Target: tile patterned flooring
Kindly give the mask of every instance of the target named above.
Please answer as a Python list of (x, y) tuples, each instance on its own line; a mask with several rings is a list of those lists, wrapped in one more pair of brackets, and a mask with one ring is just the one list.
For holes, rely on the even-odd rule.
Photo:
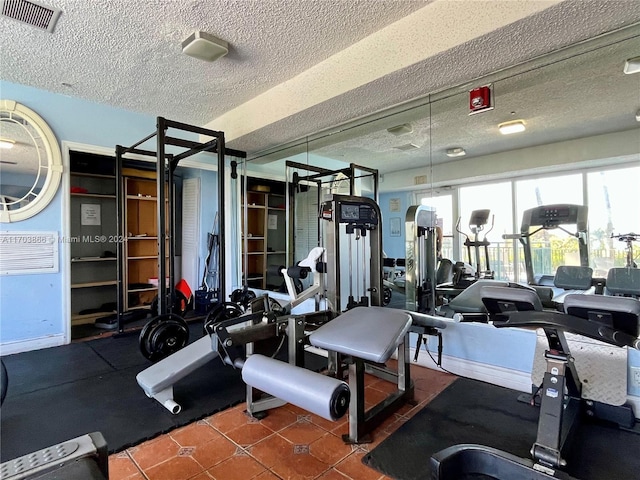
[[(361, 458), (421, 409), (457, 377), (414, 365), (411, 372), (415, 387), (415, 405), (405, 405), (373, 431), (373, 443), (354, 446), (344, 444), (339, 436), (348, 432), (347, 416), (334, 423), (289, 404), (270, 411), (266, 418), (258, 420), (246, 415), (244, 403), (115, 454), (109, 457), (110, 480), (301, 480), (385, 480), (389, 478), (363, 464)], [(394, 385), (374, 377), (367, 376), (365, 399), (367, 408), (381, 400), (390, 391), (394, 389)]]

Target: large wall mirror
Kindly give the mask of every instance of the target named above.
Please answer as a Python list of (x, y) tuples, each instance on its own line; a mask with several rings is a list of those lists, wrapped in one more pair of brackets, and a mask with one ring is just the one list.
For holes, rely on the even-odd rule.
[(54, 196), (59, 186), (62, 172), (61, 152), (55, 136), (49, 126), (37, 113), (23, 105), (11, 100), (0, 100), (0, 222), (6, 223), (23, 220), (34, 216), (46, 207)]

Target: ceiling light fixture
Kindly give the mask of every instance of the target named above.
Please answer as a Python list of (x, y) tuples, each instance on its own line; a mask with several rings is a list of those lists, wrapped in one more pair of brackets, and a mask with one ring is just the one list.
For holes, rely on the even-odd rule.
[(0, 139), (0, 149), (10, 149), (14, 147), (15, 141), (14, 140), (4, 139)]
[(451, 147), (453, 148), (448, 148), (446, 151), (446, 155), (449, 157), (457, 157), (464, 156), (466, 155), (466, 151), (461, 147)]
[(196, 31), (185, 40), (182, 43), (182, 50), (185, 54), (204, 61), (212, 62), (225, 55), (228, 53), (228, 43), (205, 32)]
[(388, 133), (398, 136), (407, 134), (413, 132), (413, 128), (411, 124), (407, 123), (399, 125), (396, 126), (390, 127), (387, 130)]
[(520, 120), (516, 120), (514, 121), (506, 122), (499, 124), (498, 128), (501, 134), (506, 135), (520, 132), (525, 131), (525, 126), (524, 121)]
[(627, 60), (625, 61), (625, 65), (623, 70), (625, 74), (631, 74), (640, 72), (640, 55), (639, 57), (635, 57)]

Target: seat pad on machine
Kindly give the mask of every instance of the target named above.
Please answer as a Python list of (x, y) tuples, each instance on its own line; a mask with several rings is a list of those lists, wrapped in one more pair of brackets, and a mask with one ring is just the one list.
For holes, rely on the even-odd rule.
[(311, 334), (309, 340), (313, 346), (378, 363), (383, 363), (387, 361), (402, 341), (412, 324), (412, 319), (409, 313), (405, 311), (381, 307), (357, 307), (340, 315)]

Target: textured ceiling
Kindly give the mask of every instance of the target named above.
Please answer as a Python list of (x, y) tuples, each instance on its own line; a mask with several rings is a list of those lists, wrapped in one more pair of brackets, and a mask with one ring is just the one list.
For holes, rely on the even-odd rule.
[[(336, 160), (345, 160), (378, 169), (382, 172), (413, 168), (450, 161), (446, 154), (446, 149), (459, 146), (465, 148), (468, 158), (595, 135), (640, 128), (635, 116), (640, 110), (640, 74), (626, 75), (622, 71), (626, 59), (636, 57), (640, 52), (640, 28), (630, 30), (635, 36), (574, 55), (560, 61), (551, 56), (546, 60), (548, 64), (496, 81), (492, 83), (495, 108), (490, 111), (469, 116), (469, 95), (466, 89), (426, 105), (409, 109), (344, 133), (343, 138), (321, 139), (310, 144), (310, 148), (315, 154)], [(505, 136), (498, 132), (498, 123), (523, 119), (527, 128), (525, 133)], [(406, 123), (411, 124), (412, 132), (397, 136), (387, 132), (387, 128)], [(401, 152), (398, 148), (412, 143), (420, 148)], [(640, 129), (638, 135), (638, 153), (640, 153)]]
[[(62, 13), (53, 34), (48, 33), (0, 16), (1, 79), (126, 109), (201, 125), (270, 88), (296, 75), (368, 35), (426, 5), (426, 1), (368, 0), (328, 1), (296, 0), (191, 0), (187, 1), (133, 0), (40, 0), (43, 4), (62, 9)], [(203, 62), (181, 54), (181, 42), (196, 30), (205, 31), (229, 42), (229, 55), (214, 63)]]
[[(206, 124), (304, 72), (384, 28), (433, 6), (434, 2), (399, 0), (193, 0), (185, 1), (135, 0), (42, 0), (44, 4), (63, 10), (53, 35), (0, 16), (0, 79), (120, 108), (199, 125)], [(544, 4), (545, 9), (336, 96), (232, 140), (229, 145), (252, 154), (416, 98), (457, 85), (588, 38), (640, 21), (640, 2), (633, 0), (574, 0), (541, 2), (522, 0), (436, 0), (450, 7), (452, 15), (469, 16), (495, 4), (513, 9), (513, 4)], [(229, 54), (211, 65), (181, 54), (181, 42), (195, 30), (204, 30), (230, 42)], [(525, 108), (517, 93), (510, 93), (515, 109)], [(553, 99), (558, 111), (564, 110), (562, 94)]]

